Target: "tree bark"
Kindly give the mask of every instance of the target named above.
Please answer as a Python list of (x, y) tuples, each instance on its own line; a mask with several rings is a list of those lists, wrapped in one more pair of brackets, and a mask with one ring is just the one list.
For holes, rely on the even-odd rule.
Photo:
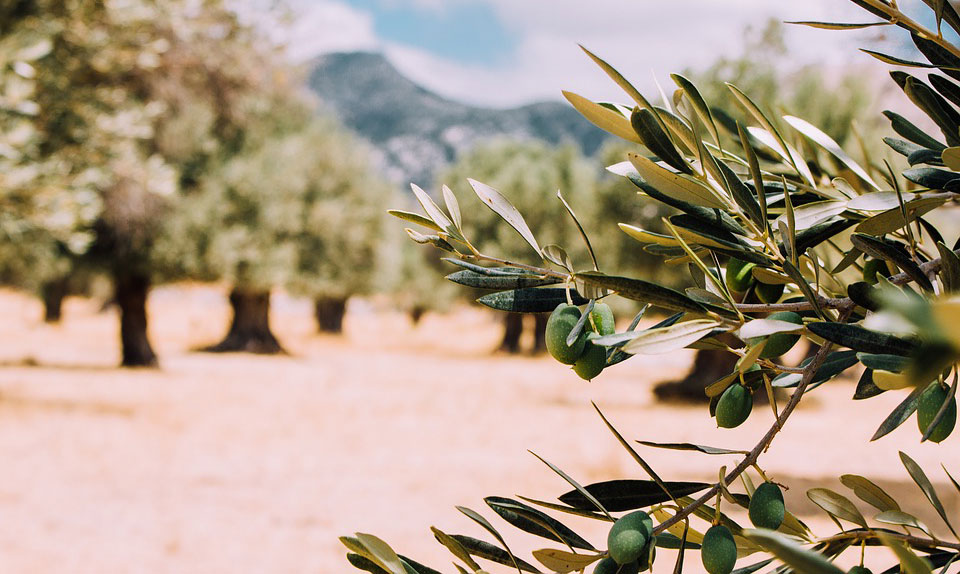
[(549, 318), (549, 314), (539, 313), (534, 315), (534, 340), (533, 353), (538, 354), (546, 352), (546, 348), (545, 335), (547, 322)]
[(264, 354), (276, 354), (285, 352), (272, 332), (269, 325), (270, 291), (248, 290), (234, 288), (229, 295), (229, 299), (233, 312), (233, 316), (230, 328), (224, 339), (219, 343), (203, 350), (213, 352), (246, 352)]
[(705, 393), (706, 386), (732, 372), (738, 359), (737, 355), (725, 351), (715, 350), (700, 350), (696, 353), (693, 365), (687, 375), (682, 379), (678, 381), (659, 383), (654, 388), (654, 393), (659, 400), (666, 400), (696, 402), (710, 402)]
[(420, 305), (414, 305), (409, 311), (409, 316), (413, 325), (413, 326), (417, 326), (426, 312), (425, 307)]
[(498, 350), (513, 354), (519, 353), (520, 349), (520, 340), (523, 329), (523, 315), (519, 313), (507, 313), (504, 317), (504, 335)]
[(120, 311), (120, 332), (122, 352), (122, 367), (157, 367), (157, 357), (153, 350), (148, 337), (148, 322), (146, 303), (150, 287), (150, 279), (148, 274), (117, 267), (114, 271), (115, 291), (115, 299)]
[(68, 293), (68, 280), (66, 276), (44, 283), (41, 289), (41, 296), (44, 307), (44, 321), (47, 323), (59, 323), (62, 317), (62, 303)]
[(338, 334), (342, 333), (343, 327), (343, 320), (346, 310), (347, 298), (325, 297), (317, 297), (314, 302), (316, 323), (317, 321), (318, 332), (330, 334)]

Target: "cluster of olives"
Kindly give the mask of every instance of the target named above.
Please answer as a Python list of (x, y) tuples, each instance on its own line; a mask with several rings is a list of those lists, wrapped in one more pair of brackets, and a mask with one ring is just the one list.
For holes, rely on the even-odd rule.
[[(645, 511), (635, 511), (618, 519), (608, 533), (608, 556), (597, 563), (593, 574), (636, 574), (649, 568), (655, 557), (656, 538), (653, 533), (653, 521)], [(728, 527), (717, 523), (705, 532), (701, 546), (701, 559), (706, 570), (711, 574), (731, 574), (737, 559), (737, 547), (733, 536)], [(785, 506), (781, 490), (775, 483), (765, 482), (755, 490), (749, 504), (749, 518), (755, 527), (775, 530), (781, 526), (785, 516)]]
[(778, 302), (784, 293), (785, 285), (781, 283), (777, 284), (764, 283), (756, 279), (752, 272), (757, 265), (734, 258), (730, 258), (726, 267), (725, 283), (732, 292), (739, 294), (747, 293), (753, 286), (753, 292), (759, 301), (766, 304), (770, 304)]
[(592, 343), (596, 338), (615, 333), (615, 324), (613, 312), (607, 304), (601, 303), (595, 304), (582, 331), (570, 345), (567, 344), (567, 338), (581, 319), (582, 313), (578, 307), (561, 302), (547, 320), (545, 339), (547, 350), (560, 363), (572, 365), (575, 372), (583, 379), (590, 380), (599, 375), (606, 365), (606, 347)]
[[(917, 405), (917, 421), (921, 433), (925, 432), (948, 397), (948, 390), (938, 382), (933, 382), (919, 397)], [(950, 398), (950, 402), (944, 415), (935, 427), (930, 436), (929, 440), (939, 443), (946, 439), (955, 428), (957, 416), (957, 402), (955, 396)]]
[[(701, 560), (706, 570), (711, 574), (730, 574), (734, 567), (737, 559), (737, 550), (735, 541), (730, 529), (720, 523), (709, 528), (704, 535), (701, 550)], [(771, 482), (765, 482), (756, 488), (750, 500), (748, 514), (751, 522), (755, 527), (773, 530), (778, 529), (783, 522), (785, 515), (785, 506), (781, 490), (777, 485)]]
[(655, 556), (656, 538), (653, 533), (653, 523), (649, 514), (643, 511), (635, 511), (624, 516), (617, 520), (611, 528), (608, 534), (608, 557), (599, 561), (593, 574), (634, 574), (649, 569), (653, 562)]

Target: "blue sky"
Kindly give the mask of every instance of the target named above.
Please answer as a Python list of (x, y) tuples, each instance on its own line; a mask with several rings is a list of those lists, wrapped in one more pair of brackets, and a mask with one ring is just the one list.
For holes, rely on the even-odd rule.
[[(298, 13), (291, 36), (294, 53), (301, 59), (329, 51), (364, 50), (381, 51), (405, 74), (421, 84), (448, 97), (480, 105), (506, 107), (546, 99), (559, 99), (561, 90), (568, 89), (594, 99), (622, 98), (614, 85), (579, 51), (578, 42), (606, 58), (643, 90), (655, 89), (653, 79), (669, 83), (669, 73), (689, 68), (705, 67), (721, 56), (736, 56), (742, 49), (744, 28), (762, 26), (768, 19), (797, 20), (872, 21), (872, 17), (845, 0), (805, 0), (801, 2), (782, 0), (291, 0)], [(858, 51), (876, 32), (834, 32), (789, 26), (790, 64), (819, 63), (831, 74), (852, 66), (882, 74), (886, 68)]]

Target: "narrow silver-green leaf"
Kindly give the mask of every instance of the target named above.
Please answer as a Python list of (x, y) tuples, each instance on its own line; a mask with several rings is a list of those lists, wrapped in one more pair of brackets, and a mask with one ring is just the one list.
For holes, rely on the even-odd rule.
[(647, 355), (667, 353), (684, 348), (708, 335), (721, 325), (718, 321), (706, 319), (696, 319), (666, 327), (644, 331), (638, 336), (629, 342), (622, 348), (624, 352), (632, 354), (642, 354)]
[(822, 147), (833, 155), (849, 168), (854, 173), (873, 188), (879, 191), (880, 187), (876, 184), (867, 172), (854, 160), (846, 153), (836, 141), (817, 127), (802, 119), (797, 117), (786, 115), (783, 119), (795, 129)]
[(492, 187), (472, 179), (467, 179), (481, 201), (502, 218), (522, 236), (538, 254), (542, 256), (540, 247), (521, 214), (505, 197)]
[(557, 196), (575, 223), (580, 234), (585, 243), (593, 263), (594, 269), (595, 270), (599, 271), (599, 265), (594, 250), (587, 234), (572, 208), (564, 198), (558, 189)]
[(710, 455), (747, 454), (749, 451), (739, 450), (734, 450), (689, 443), (660, 443), (648, 441), (642, 441), (638, 440), (637, 442), (642, 445), (657, 448), (688, 451), (695, 451)]
[(917, 529), (930, 535), (929, 529), (913, 515), (899, 510), (888, 510), (878, 514), (875, 518), (878, 522), (900, 526), (904, 526)]
[(407, 574), (400, 559), (392, 548), (385, 542), (374, 535), (358, 532), (356, 535), (357, 540), (365, 547), (374, 558), (376, 563), (392, 574)]
[(388, 214), (408, 222), (414, 223), (438, 232), (444, 232), (445, 230), (441, 228), (432, 219), (416, 213), (399, 210), (388, 210)]
[(447, 209), (450, 214), (452, 220), (457, 229), (462, 231), (462, 219), (458, 201), (452, 190), (446, 185), (442, 185), (442, 191)]
[(957, 534), (949, 520), (948, 516), (939, 497), (935, 488), (926, 475), (922, 468), (910, 457), (905, 453), (901, 451), (899, 454), (902, 462), (913, 480), (920, 488), (924, 495), (956, 538)]
[(455, 506), (459, 511), (478, 524), (486, 530), (497, 539), (509, 556), (518, 572), (523, 572), (513, 553), (499, 532), (481, 515), (469, 508), (461, 506)]
[(470, 567), (473, 572), (481, 571), (480, 566), (473, 559), (468, 552), (459, 542), (449, 535), (435, 527), (431, 526), (430, 528), (436, 539), (452, 553)]
[(807, 497), (815, 504), (834, 517), (849, 521), (867, 529), (867, 522), (855, 505), (848, 499), (842, 495), (826, 488), (815, 488), (807, 491)]
[(771, 319), (755, 319), (748, 322), (741, 327), (739, 337), (744, 340), (772, 335), (778, 333), (795, 333), (804, 329), (803, 325), (799, 325), (786, 321)]
[(951, 249), (941, 242), (937, 242), (937, 246), (941, 259), (941, 267), (940, 276), (945, 292), (950, 293), (960, 291), (960, 258)]
[(702, 207), (724, 209), (728, 206), (710, 187), (691, 177), (671, 172), (661, 167), (645, 157), (637, 154), (629, 153), (628, 158), (644, 181), (658, 191), (676, 200)]
[(678, 86), (684, 91), (695, 111), (697, 115), (707, 128), (717, 147), (721, 146), (721, 142), (718, 130), (709, 108), (699, 91), (691, 81), (679, 74), (671, 74), (671, 77)]
[(545, 567), (558, 574), (566, 574), (577, 571), (582, 571), (590, 565), (603, 557), (603, 555), (598, 555), (576, 554), (562, 550), (547, 548), (532, 551), (533, 556)]
[(598, 500), (576, 481), (560, 469), (545, 459), (531, 451), (527, 451), (532, 454), (572, 486), (599, 510), (608, 517), (612, 519), (609, 513)]
[(633, 128), (628, 117), (572, 92), (563, 90), (562, 94), (577, 111), (593, 124), (605, 131), (628, 141), (639, 144), (644, 144)]
[(888, 26), (893, 23), (887, 21), (866, 23), (839, 23), (829, 22), (807, 21), (790, 21), (784, 23), (795, 25), (800, 25), (815, 28), (829, 30), (857, 30), (871, 27)]

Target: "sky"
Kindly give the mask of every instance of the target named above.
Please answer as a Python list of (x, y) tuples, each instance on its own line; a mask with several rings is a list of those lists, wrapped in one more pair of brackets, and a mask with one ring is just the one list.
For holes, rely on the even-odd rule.
[[(291, 0), (296, 14), (289, 35), (292, 55), (301, 60), (327, 52), (361, 50), (382, 52), (406, 76), (440, 94), (463, 102), (492, 107), (509, 107), (542, 100), (561, 99), (561, 90), (571, 90), (595, 100), (623, 100), (619, 91), (579, 49), (579, 43), (607, 60), (642, 90), (651, 90), (654, 76), (662, 83), (669, 82), (669, 74), (689, 68), (704, 68), (721, 56), (735, 57), (741, 53), (746, 27), (762, 27), (769, 19), (867, 22), (875, 19), (846, 0), (319, 0)], [(834, 71), (849, 65), (881, 72), (886, 68), (856, 49), (870, 43), (875, 32), (840, 32), (788, 26), (789, 64), (819, 63)]]

